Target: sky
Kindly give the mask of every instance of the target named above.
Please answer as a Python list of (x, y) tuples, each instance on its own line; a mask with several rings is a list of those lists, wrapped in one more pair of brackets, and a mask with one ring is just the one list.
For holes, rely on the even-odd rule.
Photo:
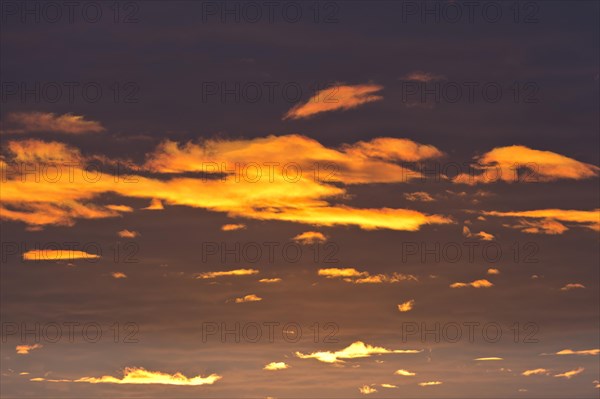
[(10, 398), (597, 398), (600, 391), (600, 277), (599, 2), (589, 1), (323, 1), (319, 2), (119, 1), (5, 1), (0, 4), (0, 229), (1, 396)]

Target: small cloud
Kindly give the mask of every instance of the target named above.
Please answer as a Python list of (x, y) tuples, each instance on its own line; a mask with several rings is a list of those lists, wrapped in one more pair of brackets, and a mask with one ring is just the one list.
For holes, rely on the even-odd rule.
[(402, 281), (418, 281), (417, 277), (413, 275), (407, 275), (395, 272), (391, 275), (381, 274), (371, 275), (367, 272), (363, 272), (359, 271), (354, 268), (329, 268), (325, 269), (320, 269), (317, 274), (329, 278), (341, 278), (346, 282), (356, 284), (369, 284), (392, 283), (396, 283)]
[(493, 284), (487, 280), (485, 279), (480, 279), (469, 283), (457, 282), (450, 285), (451, 288), (461, 288), (465, 287), (482, 288), (488, 288), (493, 286)]
[(115, 272), (111, 273), (111, 276), (116, 279), (122, 279), (127, 278), (127, 275), (121, 272)]
[(284, 115), (283, 120), (307, 118), (320, 113), (329, 112), (339, 110), (348, 110), (370, 102), (379, 101), (384, 98), (375, 94), (383, 89), (382, 86), (371, 84), (361, 84), (359, 85), (338, 85), (328, 88), (319, 91), (305, 103), (296, 105)]
[(414, 376), (417, 374), (409, 371), (404, 369), (399, 369), (394, 372), (395, 375), (408, 376)]
[(23, 253), (23, 260), (42, 261), (72, 260), (81, 259), (98, 259), (101, 257), (99, 255), (88, 253), (84, 251), (74, 250), (31, 250)]
[(201, 273), (196, 275), (196, 279), (212, 279), (220, 277), (235, 276), (244, 276), (258, 274), (260, 270), (252, 269), (234, 269), (236, 270), (222, 271), (214, 271)]
[(411, 201), (430, 202), (435, 201), (433, 197), (429, 194), (426, 192), (415, 192), (411, 193), (405, 193), (404, 196), (406, 200)]
[(44, 346), (40, 344), (35, 344), (33, 345), (17, 345), (16, 348), (16, 353), (22, 355), (26, 355), (30, 353), (30, 351), (42, 348)]
[(319, 232), (309, 231), (302, 233), (292, 238), (295, 241), (306, 245), (315, 243), (320, 242), (326, 242), (327, 240), (326, 236), (323, 234)]
[(226, 224), (221, 227), (222, 232), (223, 231), (233, 231), (237, 230), (246, 229), (247, 226), (244, 224)]
[(19, 134), (35, 132), (47, 132), (72, 134), (95, 133), (101, 132), (105, 130), (103, 126), (98, 122), (85, 120), (83, 116), (74, 115), (69, 113), (61, 115), (57, 115), (53, 113), (33, 112), (21, 112), (17, 113), (11, 113), (6, 117), (9, 122), (17, 127), (2, 132)]
[(302, 359), (307, 359), (312, 358), (327, 363), (343, 363), (345, 359), (349, 359), (369, 357), (375, 355), (399, 353), (404, 354), (410, 353), (412, 354), (421, 352), (423, 350), (394, 350), (372, 346), (361, 341), (356, 341), (344, 349), (334, 352), (327, 351), (321, 352), (316, 352), (309, 354), (303, 354), (299, 352), (295, 352), (296, 356)]
[(413, 309), (413, 308), (415, 301), (411, 299), (411, 300), (405, 302), (397, 305), (400, 312), (407, 312)]
[(381, 384), (381, 387), (386, 388), (398, 388), (398, 386), (392, 384), (388, 384), (384, 383), (385, 384)]
[(402, 80), (415, 81), (425, 83), (433, 81), (437, 81), (444, 80), (445, 76), (432, 73), (421, 71), (415, 71), (406, 75), (401, 78)]
[(358, 388), (360, 393), (366, 395), (367, 395), (378, 392), (375, 388), (368, 385), (363, 385), (363, 386)]
[(463, 235), (468, 238), (475, 237), (480, 239), (484, 241), (491, 241), (495, 239), (495, 236), (491, 234), (484, 231), (481, 231), (477, 233), (473, 234), (469, 228), (470, 227), (464, 226), (463, 227)]
[(503, 358), (497, 357), (483, 357), (474, 359), (476, 361), (496, 361), (503, 360)]
[(160, 384), (171, 385), (188, 386), (211, 385), (223, 377), (216, 374), (212, 374), (206, 377), (198, 376), (189, 378), (179, 372), (172, 374), (156, 371), (150, 371), (143, 368), (129, 367), (125, 368), (123, 377), (119, 378), (111, 376), (103, 376), (98, 378), (94, 377), (84, 377), (74, 380), (50, 380), (42, 378), (34, 378), (30, 381), (63, 382), (90, 383), (93, 384), (103, 383), (120, 384)]
[(429, 386), (434, 386), (443, 384), (443, 382), (439, 381), (430, 381), (426, 382), (422, 382), (417, 385), (424, 387)]
[(152, 198), (150, 205), (147, 207), (141, 209), (148, 210), (163, 210), (164, 208), (162, 201), (159, 199), (155, 198), (153, 200)]
[(264, 366), (263, 370), (273, 371), (282, 370), (289, 368), (289, 365), (284, 362), (272, 362)]
[(599, 354), (600, 353), (600, 349), (592, 349), (584, 350), (574, 351), (570, 349), (565, 349), (556, 353), (556, 355), (590, 355), (594, 356)]
[(250, 294), (243, 297), (241, 297), (235, 298), (235, 303), (239, 303), (252, 302), (262, 301), (263, 298), (260, 297), (254, 294)]
[(576, 375), (580, 374), (581, 373), (585, 370), (583, 367), (579, 367), (579, 368), (562, 373), (554, 375), (554, 377), (560, 378), (564, 378), (569, 379)]
[(587, 288), (583, 285), (578, 283), (571, 283), (567, 284), (559, 289), (562, 291), (569, 291), (575, 289), (583, 289)]
[(119, 237), (126, 238), (135, 238), (139, 236), (140, 235), (139, 232), (135, 231), (132, 231), (125, 229), (123, 230), (122, 230), (117, 233)]
[(538, 368), (536, 369), (526, 370), (520, 374), (524, 375), (522, 376), (541, 375), (548, 375), (550, 371), (544, 368)]
[(277, 283), (282, 281), (282, 279), (280, 278), (265, 278), (258, 281), (261, 283), (266, 283), (268, 284), (273, 283)]
[(125, 205), (111, 204), (104, 206), (108, 209), (118, 212), (133, 212), (133, 208), (129, 206)]
[(487, 274), (490, 275), (496, 275), (500, 274), (500, 270), (495, 268), (490, 268), (487, 270)]

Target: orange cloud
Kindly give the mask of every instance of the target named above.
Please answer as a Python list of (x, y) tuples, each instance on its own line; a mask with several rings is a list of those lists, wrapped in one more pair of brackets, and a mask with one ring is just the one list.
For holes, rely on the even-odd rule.
[(339, 351), (333, 352), (326, 351), (322, 352), (316, 352), (309, 354), (303, 354), (299, 352), (295, 352), (296, 356), (302, 359), (315, 359), (327, 363), (343, 363), (345, 359), (351, 359), (369, 357), (373, 355), (390, 354), (413, 354), (422, 352), (422, 350), (394, 350), (368, 345), (361, 341), (356, 341), (347, 347)]
[(212, 279), (220, 277), (233, 276), (245, 276), (249, 275), (258, 274), (260, 270), (252, 269), (234, 269), (236, 270), (222, 271), (217, 271), (207, 272), (201, 273), (196, 276), (197, 279)]
[(280, 278), (265, 278), (258, 281), (261, 283), (265, 283), (269, 284), (270, 283), (275, 283), (280, 282), (283, 280)]
[(487, 280), (485, 279), (479, 279), (481, 280), (476, 280), (472, 282), (468, 283), (459, 282), (451, 284), (450, 287), (453, 288), (473, 287), (474, 288), (488, 288), (493, 286), (493, 284)]
[(328, 268), (318, 270), (318, 275), (330, 278), (341, 278), (346, 282), (357, 284), (367, 284), (390, 283), (396, 283), (402, 281), (418, 281), (417, 277), (413, 275), (406, 275), (396, 272), (391, 275), (381, 274), (371, 275), (367, 272), (362, 272), (352, 268)]
[(100, 255), (88, 253), (84, 251), (74, 250), (30, 250), (23, 253), (23, 260), (42, 261), (72, 260), (81, 259), (99, 259)]
[(246, 228), (246, 225), (244, 224), (226, 224), (221, 227), (222, 232), (223, 231), (232, 231), (244, 229)]
[(153, 198), (151, 201), (150, 205), (148, 207), (142, 208), (145, 210), (163, 210), (164, 208), (163, 204), (161, 200), (157, 198)]
[(103, 383), (118, 384), (159, 384), (170, 385), (189, 386), (212, 385), (223, 377), (216, 374), (212, 374), (206, 377), (198, 376), (189, 378), (179, 372), (172, 374), (156, 371), (149, 371), (143, 368), (129, 367), (124, 369), (124, 374), (122, 378), (110, 376), (103, 376), (98, 378), (94, 377), (84, 377), (74, 380), (47, 380), (43, 378), (35, 378), (30, 381), (66, 382), (88, 383), (95, 384)]
[(399, 369), (394, 372), (395, 375), (408, 376), (414, 376), (417, 374), (409, 371), (404, 369)]
[(123, 230), (122, 230), (117, 233), (119, 237), (126, 238), (134, 238), (140, 235), (139, 234), (137, 231), (132, 231), (125, 229)]
[(500, 217), (515, 217), (537, 219), (542, 219), (542, 222), (537, 223), (526, 221), (522, 221), (520, 225), (512, 226), (516, 228), (526, 228), (522, 231), (530, 233), (561, 234), (569, 228), (555, 221), (575, 223), (583, 227), (591, 229), (596, 231), (600, 231), (600, 209), (588, 211), (574, 210), (552, 209), (544, 209), (542, 210), (520, 211), (514, 211), (504, 212), (494, 211), (482, 212), (486, 215)]
[(410, 300), (408, 301), (407, 301), (397, 305), (400, 312), (408, 312), (408, 311), (412, 310), (415, 302), (414, 300)]
[(503, 360), (503, 358), (497, 357), (483, 357), (474, 359), (476, 361), (496, 361)]
[(121, 272), (115, 272), (111, 273), (111, 276), (116, 279), (120, 279), (127, 278), (127, 275)]
[(405, 193), (404, 196), (408, 201), (432, 202), (434, 199), (431, 195), (426, 192), (415, 192), (411, 193)]
[(538, 368), (536, 369), (526, 370), (523, 372), (522, 373), (523, 376), (540, 375), (545, 375), (549, 374), (549, 370), (542, 368)]
[(444, 80), (446, 78), (442, 75), (439, 75), (427, 72), (420, 71), (416, 71), (403, 76), (401, 79), (405, 80), (421, 82), (425, 83), (429, 82), (434, 81)]
[(468, 226), (463, 226), (463, 235), (468, 238), (475, 237), (476, 237), (484, 241), (491, 241), (495, 239), (494, 235), (484, 232), (486, 231), (481, 231), (478, 233), (473, 234), (469, 228)]
[(39, 349), (43, 347), (43, 345), (39, 344), (36, 344), (32, 345), (17, 345), (16, 348), (16, 353), (18, 354), (25, 355), (29, 354), (31, 350)]
[(358, 389), (361, 394), (367, 395), (378, 392), (377, 389), (371, 386), (367, 385), (364, 385), (358, 388)]
[(487, 274), (490, 275), (496, 275), (500, 274), (500, 270), (499, 270), (495, 268), (490, 268), (487, 270)]
[[(597, 166), (581, 162), (576, 160), (553, 152), (536, 150), (520, 145), (495, 148), (478, 158), (478, 163), (472, 167), (482, 174), (460, 174), (453, 179), (454, 182), (467, 184), (488, 183), (500, 181), (509, 182), (545, 182), (563, 179), (571, 179), (578, 180), (596, 177), (600, 170)], [(527, 173), (519, 178), (516, 167), (530, 169)]]
[(250, 294), (243, 297), (241, 297), (235, 298), (235, 303), (255, 302), (262, 301), (263, 298), (260, 297), (254, 294)]
[(83, 116), (79, 116), (71, 114), (57, 115), (53, 113), (33, 112), (8, 113), (7, 120), (10, 124), (16, 125), (16, 127), (2, 132), (13, 133), (48, 132), (73, 134), (92, 133), (97, 133), (105, 130), (99, 122), (85, 120)]
[(554, 375), (554, 377), (560, 378), (564, 378), (569, 379), (581, 373), (585, 370), (583, 367), (579, 367), (579, 368), (562, 373)]
[(381, 100), (384, 98), (375, 94), (383, 89), (383, 87), (375, 84), (362, 84), (358, 85), (337, 85), (319, 91), (305, 103), (296, 105), (285, 114), (283, 119), (297, 119), (306, 118), (321, 113), (355, 108), (363, 104)]
[(556, 353), (556, 355), (590, 355), (594, 356), (600, 354), (600, 349), (594, 349), (584, 350), (574, 351), (570, 349), (565, 349)]
[(571, 283), (567, 284), (559, 289), (562, 291), (569, 291), (575, 289), (583, 289), (587, 288), (583, 285), (579, 283)]
[(309, 231), (299, 234), (292, 238), (293, 241), (299, 242), (306, 245), (315, 243), (319, 242), (323, 242), (327, 241), (327, 239), (325, 235), (319, 232)]

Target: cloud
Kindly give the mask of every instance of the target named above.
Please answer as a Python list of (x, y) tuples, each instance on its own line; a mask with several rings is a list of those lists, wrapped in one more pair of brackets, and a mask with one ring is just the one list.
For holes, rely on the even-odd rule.
[(538, 368), (536, 369), (526, 370), (522, 372), (523, 377), (524, 376), (539, 375), (548, 375), (550, 371), (544, 368)]
[(554, 377), (560, 378), (564, 378), (569, 379), (581, 373), (585, 370), (583, 367), (579, 367), (579, 368), (562, 373), (554, 375)]
[(570, 349), (565, 349), (556, 353), (556, 355), (592, 355), (594, 356), (600, 354), (600, 349), (592, 349), (584, 350), (574, 351)]
[(220, 277), (235, 276), (244, 276), (258, 274), (260, 270), (252, 269), (234, 269), (236, 270), (222, 271), (214, 271), (201, 273), (196, 275), (196, 279), (212, 279)]
[(461, 288), (465, 287), (482, 288), (488, 288), (493, 286), (493, 284), (487, 280), (485, 279), (480, 279), (469, 283), (457, 282), (450, 285), (451, 288)]
[(239, 303), (252, 302), (262, 301), (263, 298), (260, 297), (254, 294), (250, 294), (243, 297), (241, 297), (235, 298), (235, 303)]
[[(600, 170), (597, 166), (581, 162), (571, 158), (549, 151), (541, 151), (518, 145), (495, 148), (479, 157), (473, 169), (481, 174), (470, 173), (458, 174), (452, 182), (467, 184), (488, 183), (503, 181), (508, 183), (515, 182), (546, 182), (567, 179), (579, 180), (596, 177)], [(517, 175), (516, 166), (530, 170), (522, 176)]]
[(426, 382), (422, 382), (417, 385), (424, 387), (429, 386), (434, 386), (443, 384), (443, 382), (439, 381), (430, 381)]
[(226, 224), (221, 227), (222, 232), (223, 231), (233, 231), (237, 230), (246, 229), (246, 225), (244, 224)]
[(308, 231), (297, 235), (291, 239), (295, 241), (306, 245), (315, 243), (320, 242), (326, 242), (327, 240), (326, 236), (323, 234), (319, 232), (312, 231)]
[(559, 289), (562, 291), (569, 291), (575, 289), (583, 289), (587, 288), (583, 285), (578, 283), (571, 283), (567, 284)]
[(296, 105), (284, 115), (283, 120), (307, 118), (323, 112), (329, 112), (339, 110), (348, 110), (370, 102), (379, 101), (384, 97), (375, 94), (383, 89), (383, 87), (375, 84), (368, 84), (350, 85), (336, 84), (336, 85), (319, 91), (305, 103)]
[(413, 308), (415, 301), (411, 299), (412, 300), (407, 301), (397, 305), (400, 312), (407, 312), (413, 309)]
[[(501, 212), (495, 211), (482, 212), (486, 215), (500, 217), (516, 217), (538, 219), (543, 219), (546, 221), (554, 221), (558, 220), (564, 222), (577, 223), (584, 227), (600, 232), (600, 209), (590, 210), (592, 211), (552, 209), (544, 209), (542, 210), (520, 211)], [(549, 231), (545, 234), (560, 234), (565, 230), (565, 226), (551, 227), (553, 226), (542, 227), (539, 225), (533, 225)], [(530, 230), (530, 233), (540, 232), (538, 231)]]
[(404, 369), (399, 369), (394, 372), (395, 375), (408, 376), (414, 376), (417, 374), (409, 371)]
[(433, 81), (437, 81), (444, 80), (445, 76), (432, 73), (421, 71), (414, 71), (402, 77), (401, 79), (411, 81), (415, 81), (425, 83)]
[(261, 283), (266, 283), (268, 284), (273, 283), (277, 283), (282, 281), (282, 279), (280, 278), (265, 278), (258, 281)]
[[(385, 138), (343, 146), (341, 150), (327, 149), (314, 140), (296, 135), (245, 140), (207, 141), (202, 145), (188, 144), (182, 149), (175, 143), (164, 143), (154, 152), (149, 155), (146, 164), (138, 168), (144, 175), (129, 175), (126, 183), (123, 177), (101, 172), (92, 183), (86, 177), (86, 167), (92, 159), (83, 157), (78, 150), (60, 143), (49, 143), (32, 140), (21, 142), (10, 141), (7, 146), (11, 155), (2, 168), (5, 178), (0, 215), (3, 219), (25, 222), (30, 225), (74, 225), (74, 219), (116, 217), (124, 210), (96, 203), (107, 193), (134, 199), (152, 199), (151, 206), (143, 209), (163, 209), (163, 203), (204, 209), (224, 213), (231, 217), (241, 217), (259, 220), (275, 220), (319, 226), (357, 226), (366, 230), (385, 229), (415, 231), (428, 224), (448, 224), (453, 222), (447, 216), (425, 214), (414, 210), (385, 208), (355, 208), (339, 203), (349, 197), (343, 184), (362, 184), (374, 182), (398, 183), (407, 180), (405, 169), (395, 164), (398, 158), (409, 157), (420, 159), (435, 154), (436, 149), (406, 140)], [(246, 176), (226, 174), (220, 178), (201, 176), (203, 164), (214, 159), (224, 159), (228, 169), (259, 162), (278, 164), (271, 174), (264, 165), (264, 177), (258, 181), (249, 181)], [(15, 170), (15, 163), (30, 162), (34, 168), (49, 161), (62, 163), (74, 161), (69, 171), (56, 181), (22, 180)], [(334, 163), (337, 169), (335, 173), (320, 171), (317, 179), (314, 169), (319, 162)], [(293, 162), (305, 171), (291, 182), (286, 167)], [(172, 173), (186, 173), (186, 176), (171, 176)], [(154, 177), (154, 173), (161, 173), (161, 178)], [(297, 158), (290, 158), (288, 154), (294, 154)]]
[(478, 233), (473, 234), (469, 228), (468, 226), (463, 226), (463, 235), (468, 238), (475, 237), (476, 237), (484, 241), (491, 241), (495, 239), (494, 235), (484, 232), (486, 231), (481, 231)]
[(490, 275), (496, 275), (500, 274), (500, 270), (495, 268), (490, 268), (487, 270), (487, 274)]
[(139, 232), (135, 231), (132, 231), (125, 229), (123, 230), (122, 230), (117, 233), (119, 237), (126, 238), (134, 238), (139, 236)]
[(384, 383), (380, 385), (381, 387), (386, 388), (398, 388), (398, 386), (391, 384)]
[(367, 395), (378, 392), (377, 389), (371, 386), (367, 385), (364, 385), (358, 388), (360, 393), (366, 395)]
[(40, 344), (35, 344), (33, 345), (17, 345), (16, 348), (16, 353), (22, 355), (26, 355), (30, 353), (30, 351), (42, 348), (44, 346)]
[(431, 195), (426, 192), (415, 192), (411, 193), (405, 193), (404, 196), (406, 200), (411, 201), (430, 202), (434, 201), (434, 199)]
[(510, 225), (506, 226), (512, 228), (521, 230), (521, 232), (531, 234), (536, 234), (559, 235), (570, 229), (558, 221), (551, 219), (538, 220), (531, 221), (525, 220), (520, 220), (519, 223), (511, 226)]
[(153, 198), (149, 206), (141, 209), (148, 210), (163, 210), (164, 208), (163, 204), (161, 200), (157, 198)]
[(99, 259), (100, 255), (88, 253), (84, 251), (74, 250), (52, 250), (48, 249), (46, 250), (30, 250), (23, 253), (23, 260), (42, 261), (72, 260), (81, 259)]
[(295, 352), (296, 356), (302, 359), (308, 359), (312, 358), (327, 363), (343, 363), (345, 359), (363, 358), (373, 356), (371, 355), (391, 354), (395, 353), (402, 354), (413, 354), (422, 352), (422, 350), (394, 350), (372, 346), (361, 341), (356, 341), (347, 347), (339, 351), (333, 352), (326, 351), (320, 352), (316, 352), (309, 354), (303, 354), (299, 352)]
[(352, 268), (329, 268), (325, 269), (319, 269), (318, 274), (319, 276), (323, 276), (327, 278), (342, 278), (345, 282), (357, 284), (369, 284), (392, 283), (396, 283), (402, 281), (418, 281), (417, 277), (413, 275), (407, 275), (395, 272), (391, 275), (383, 274), (371, 275), (367, 272), (362, 272)]
[(127, 278), (127, 275), (125, 273), (119, 272), (114, 272), (110, 274), (112, 275), (111, 276), (116, 279), (122, 279)]
[(124, 369), (124, 374), (122, 378), (110, 376), (103, 376), (98, 378), (94, 377), (84, 377), (74, 380), (47, 380), (43, 378), (35, 378), (30, 381), (66, 382), (88, 383), (95, 384), (103, 383), (118, 384), (161, 384), (170, 385), (189, 386), (212, 385), (223, 377), (216, 374), (212, 374), (206, 377), (198, 376), (189, 378), (179, 372), (172, 374), (156, 371), (149, 371), (143, 368), (129, 367)]
[(53, 113), (33, 112), (21, 112), (17, 113), (9, 113), (7, 117), (8, 123), (17, 126), (3, 131), (3, 133), (20, 134), (36, 132), (47, 132), (72, 134), (95, 133), (101, 132), (105, 130), (103, 126), (98, 122), (85, 120), (83, 116), (69, 114), (57, 115)]
[(503, 360), (503, 358), (497, 357), (483, 357), (474, 359), (476, 361), (496, 361)]
[(273, 371), (282, 370), (289, 368), (289, 365), (284, 362), (272, 362), (264, 366), (263, 370)]

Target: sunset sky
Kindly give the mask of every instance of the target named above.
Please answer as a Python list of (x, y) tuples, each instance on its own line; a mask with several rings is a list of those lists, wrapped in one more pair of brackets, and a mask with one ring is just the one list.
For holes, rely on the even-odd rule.
[(1, 396), (7, 398), (596, 398), (600, 393), (600, 144), (599, 93), (600, 3), (591, 1), (475, 2), (433, 1), (229, 2), (153, 1), (2, 1), (0, 48)]

